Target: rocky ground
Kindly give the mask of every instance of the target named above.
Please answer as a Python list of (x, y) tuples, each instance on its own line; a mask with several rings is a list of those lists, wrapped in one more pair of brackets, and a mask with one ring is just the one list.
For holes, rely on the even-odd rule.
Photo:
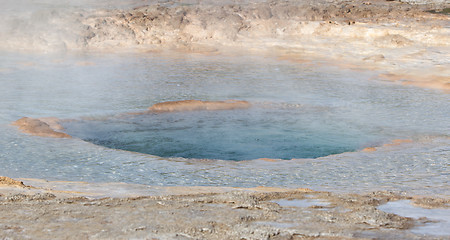
[[(406, 239), (440, 238), (413, 234), (408, 229), (431, 222), (428, 218), (412, 219), (381, 211), (376, 207), (387, 202), (402, 199), (411, 199), (415, 205), (428, 208), (449, 208), (449, 199), (410, 197), (398, 193), (386, 192), (375, 192), (365, 195), (318, 192), (307, 189), (287, 189), (260, 187), (251, 189), (238, 188), (198, 187), (146, 188), (147, 194), (140, 192), (138, 197), (130, 197), (137, 186), (129, 186), (128, 193), (113, 197), (96, 195), (94, 191), (81, 192), (75, 191), (64, 191), (48, 188), (53, 183), (34, 180), (39, 187), (26, 186), (20, 181), (2, 177), (0, 181), (0, 239), (47, 239), (51, 238), (66, 239), (246, 239)], [(79, 183), (79, 189), (89, 189), (88, 183)], [(113, 189), (127, 189), (126, 184)], [(66, 183), (73, 186), (77, 183)]]

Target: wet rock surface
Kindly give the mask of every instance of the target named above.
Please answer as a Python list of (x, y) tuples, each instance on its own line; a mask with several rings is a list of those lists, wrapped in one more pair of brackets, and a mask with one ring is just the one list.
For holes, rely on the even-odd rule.
[[(375, 192), (365, 195), (316, 192), (306, 189), (280, 189), (274, 188), (228, 189), (224, 192), (218, 188), (210, 188), (208, 193), (199, 193), (193, 188), (185, 188), (182, 193), (174, 189), (169, 194), (126, 198), (87, 198), (77, 194), (62, 195), (56, 191), (28, 192), (17, 193), (0, 189), (0, 230), (0, 238), (31, 238), (36, 239), (61, 238), (118, 239), (125, 238), (184, 239), (356, 239), (380, 238), (422, 239), (423, 236), (415, 235), (408, 230), (417, 224), (416, 220), (381, 211), (376, 207), (384, 203), (400, 199), (412, 199), (403, 195), (390, 192)], [(313, 204), (307, 207), (283, 206), (274, 202), (281, 199), (292, 200), (319, 200), (327, 204)], [(433, 199), (434, 206), (445, 207), (445, 199)], [(421, 201), (430, 202), (429, 198)]]
[[(71, 136), (65, 133), (56, 131), (54, 130), (62, 130), (62, 128), (57, 122), (56, 118), (39, 119), (24, 117), (12, 123), (13, 125), (18, 126), (21, 131), (25, 133), (37, 136), (45, 137), (64, 138), (71, 138)], [(45, 122), (49, 120), (49, 123)]]
[(176, 101), (164, 102), (155, 104), (148, 108), (149, 111), (156, 112), (172, 112), (187, 111), (210, 110), (222, 110), (241, 109), (250, 108), (250, 103), (246, 101), (235, 100), (215, 101), (186, 100), (182, 101)]
[[(33, 118), (24, 117), (12, 123), (14, 125), (19, 127), (22, 132), (36, 136), (46, 137), (61, 138), (71, 138), (71, 136), (65, 133), (54, 130), (62, 130), (63, 128), (57, 122), (56, 118), (37, 119)], [(49, 123), (45, 122), (49, 120)]]

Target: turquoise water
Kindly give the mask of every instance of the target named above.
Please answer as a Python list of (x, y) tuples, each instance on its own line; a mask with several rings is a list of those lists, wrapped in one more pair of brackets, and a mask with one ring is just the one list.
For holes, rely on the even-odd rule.
[[(56, 180), (141, 183), (150, 185), (231, 186), (250, 187), (257, 186), (308, 187), (316, 189), (347, 191), (397, 190), (420, 194), (448, 194), (449, 152), (449, 95), (436, 91), (378, 81), (375, 73), (345, 71), (337, 68), (298, 64), (269, 58), (136, 53), (119, 53), (23, 54), (3, 52), (0, 57), (0, 175)], [(132, 116), (125, 113), (143, 111), (155, 103), (186, 99), (212, 100), (235, 99), (247, 100), (253, 104), (252, 108), (245, 110), (159, 114)], [(33, 117), (56, 117), (70, 121), (64, 122), (68, 132), (74, 135), (74, 139), (53, 139), (30, 136), (19, 132), (10, 123), (24, 116)], [(413, 143), (383, 148), (371, 153), (359, 152), (362, 148), (386, 143), (398, 138), (413, 139)], [(260, 161), (227, 161), (259, 158), (261, 157), (291, 159), (275, 163)], [(146, 154), (134, 152), (144, 149)]]
[(338, 124), (325, 124), (333, 123), (333, 119), (326, 119), (323, 111), (309, 110), (300, 107), (282, 108), (283, 105), (270, 107), (263, 105), (254, 104), (253, 108), (242, 110), (210, 111), (201, 111), (174, 113), (167, 113), (123, 116), (104, 120), (74, 121), (63, 124), (69, 134), (90, 142), (108, 147), (166, 157), (235, 160), (248, 160), (262, 158), (278, 158), (282, 159), (303, 158), (315, 158), (355, 150), (368, 143), (373, 136), (367, 136), (361, 131), (348, 131), (339, 128)]

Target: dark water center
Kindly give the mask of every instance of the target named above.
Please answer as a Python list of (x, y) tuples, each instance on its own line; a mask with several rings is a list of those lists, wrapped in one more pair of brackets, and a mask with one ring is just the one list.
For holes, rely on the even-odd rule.
[(289, 159), (296, 158), (315, 158), (358, 149), (368, 138), (359, 131), (354, 132), (340, 128), (338, 123), (329, 125), (325, 115), (326, 109), (309, 109), (298, 107), (273, 108), (275, 107), (254, 107), (250, 109), (182, 112), (172, 113), (154, 113), (142, 115), (123, 115), (119, 117), (111, 117), (103, 119), (78, 121), (66, 123), (67, 133), (93, 143), (111, 148), (119, 149), (149, 154), (164, 157), (175, 157), (205, 159), (246, 160), (265, 158)]

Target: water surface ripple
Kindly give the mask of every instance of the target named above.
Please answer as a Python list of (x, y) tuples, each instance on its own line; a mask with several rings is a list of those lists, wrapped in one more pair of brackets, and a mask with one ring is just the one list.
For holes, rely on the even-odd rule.
[[(361, 73), (311, 65), (304, 65), (255, 57), (236, 58), (189, 55), (129, 54), (106, 54), (86, 53), (59, 55), (26, 55), (2, 53), (0, 60), (0, 151), (0, 175), (50, 179), (101, 182), (124, 182), (154, 185), (185, 185), (258, 186), (309, 187), (317, 189), (348, 191), (397, 190), (420, 194), (432, 194), (449, 195), (449, 180), (449, 95), (441, 92), (383, 82), (372, 78), (377, 73)], [(77, 139), (52, 139), (30, 136), (20, 133), (10, 123), (23, 116), (36, 117), (52, 116), (86, 123), (70, 130), (84, 136), (99, 132), (99, 127), (86, 128), (89, 124), (116, 123), (122, 113), (140, 111), (157, 102), (187, 99), (215, 100), (240, 99), (256, 103), (257, 107), (239, 112), (197, 113), (196, 117), (217, 119), (239, 117), (251, 123), (251, 119), (270, 120), (266, 127), (259, 122), (255, 132), (270, 131), (274, 121), (287, 128), (277, 128), (274, 134), (279, 135), (284, 129), (290, 140), (296, 136), (291, 128), (305, 127), (304, 131), (310, 131), (315, 138), (339, 148), (339, 152), (358, 150), (368, 146), (381, 145), (395, 139), (413, 139), (412, 143), (381, 148), (374, 152), (351, 152), (312, 159), (303, 158), (319, 156), (280, 156), (263, 153), (257, 156), (245, 156), (239, 159), (251, 159), (259, 157), (300, 158), (273, 163), (264, 161), (234, 161), (199, 159), (170, 158), (110, 149)], [(128, 118), (123, 124), (150, 120), (140, 117)], [(107, 132), (114, 132), (110, 125), (105, 124)], [(225, 129), (240, 129), (233, 126)], [(278, 140), (275, 145), (283, 146)]]

